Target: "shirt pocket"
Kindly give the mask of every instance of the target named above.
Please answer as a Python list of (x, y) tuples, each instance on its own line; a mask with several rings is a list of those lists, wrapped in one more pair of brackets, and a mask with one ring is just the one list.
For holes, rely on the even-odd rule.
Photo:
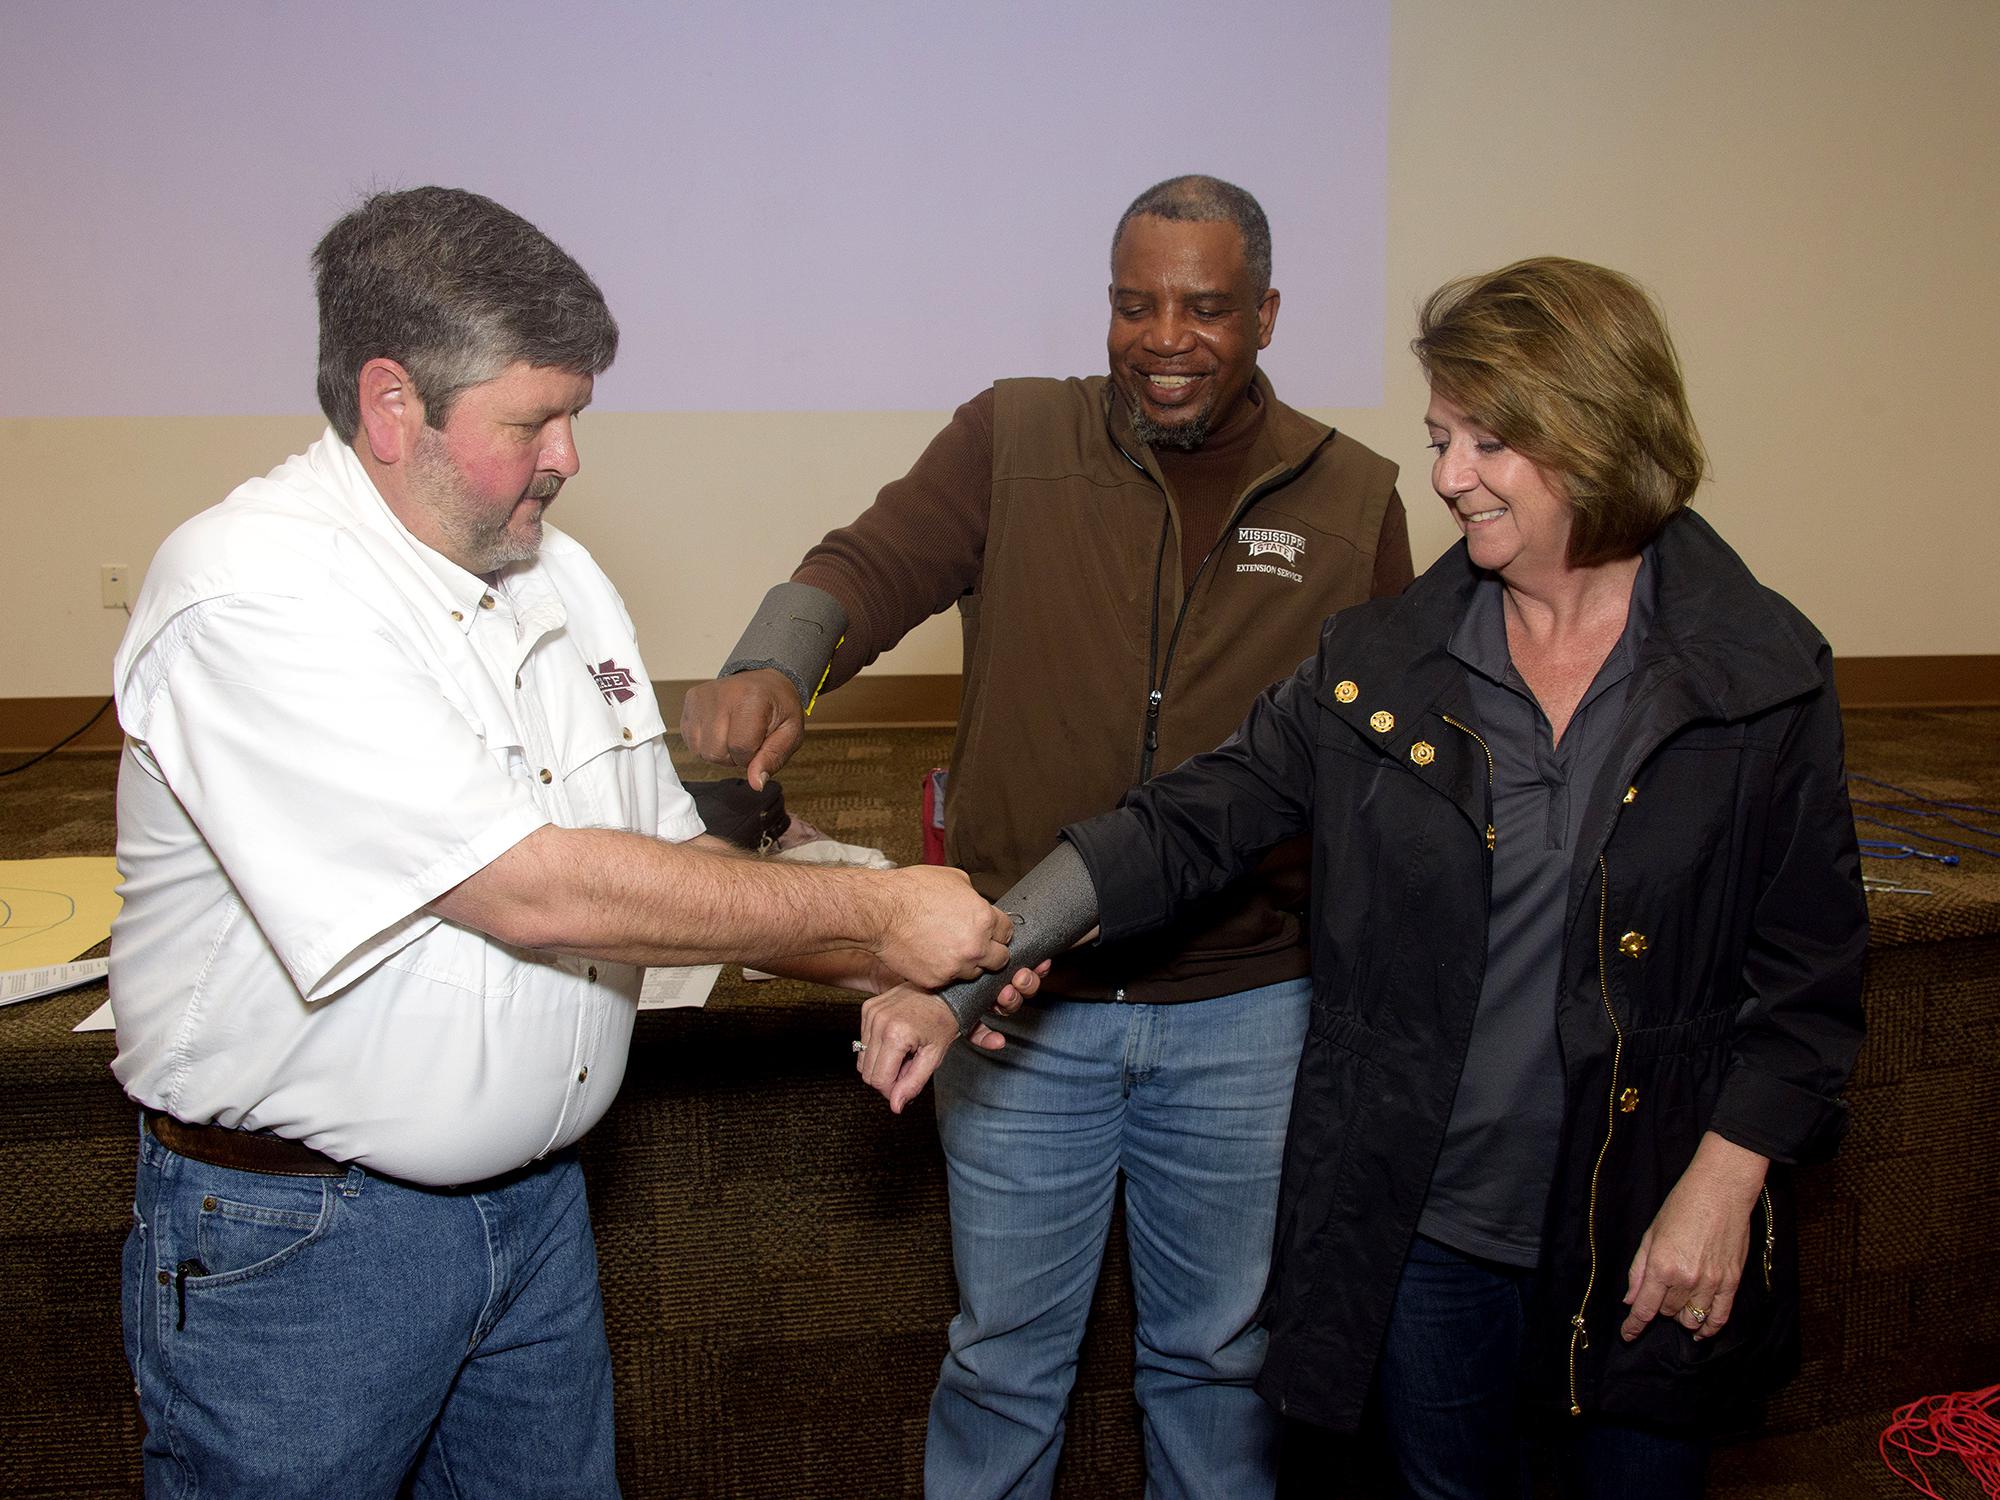
[(560, 752), (565, 790), (576, 825), (654, 831), (643, 823), (642, 810), (652, 804), (652, 789), (645, 784), (658, 774), (653, 755), (635, 755), (630, 751), (664, 737), (664, 728), (656, 707), (647, 713), (610, 721), (590, 733), (567, 736)]

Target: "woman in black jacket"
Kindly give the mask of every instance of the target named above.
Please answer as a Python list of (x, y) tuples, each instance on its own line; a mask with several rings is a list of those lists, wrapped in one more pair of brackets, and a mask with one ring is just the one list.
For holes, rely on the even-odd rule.
[[(1796, 1364), (1796, 1265), (1784, 1165), (1830, 1155), (1847, 1124), (1840, 1093), (1862, 1036), (1859, 994), (1866, 921), (1828, 648), (1817, 632), (1687, 509), (1704, 463), (1665, 326), (1645, 293), (1616, 272), (1544, 258), (1450, 284), (1428, 299), (1414, 348), (1429, 377), (1433, 483), (1465, 537), (1400, 598), (1363, 604), (1328, 621), (1317, 657), (1265, 694), (1233, 740), (1136, 790), (1120, 811), (1065, 831), (1093, 884), (1105, 939), (1149, 929), (1248, 870), (1264, 849), (1304, 829), (1314, 833), (1314, 1009), (1294, 1098), (1266, 1317), (1272, 1342), (1258, 1388), (1285, 1413), (1337, 1429), (1355, 1428), (1372, 1395), (1410, 1495), (1526, 1495), (1530, 1431), (1549, 1413), (1568, 1493), (1624, 1497), (1700, 1495), (1708, 1432), (1769, 1392)], [(888, 998), (863, 1028), (902, 1055)]]

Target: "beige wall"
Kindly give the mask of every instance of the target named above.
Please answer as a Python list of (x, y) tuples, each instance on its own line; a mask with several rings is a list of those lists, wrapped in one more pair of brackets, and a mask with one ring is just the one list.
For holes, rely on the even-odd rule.
[[(2000, 312), (2000, 8), (1990, 0), (1394, 1), (1385, 389), (1381, 408), (1323, 414), (1403, 464), (1420, 564), (1451, 540), (1424, 478), (1421, 383), (1404, 349), (1415, 303), (1445, 277), (1543, 251), (1596, 259), (1636, 274), (1661, 296), (1676, 331), (1716, 477), (1699, 503), (1764, 578), (1811, 613), (1844, 655), (2000, 653), (1995, 591), (2000, 522), (1985, 433)], [(583, 429), (585, 468), (557, 515), (604, 559), (628, 596), (656, 678), (710, 673), (756, 598), (825, 529), (847, 518), (916, 454), (963, 392), (941, 392), (937, 412), (848, 415), (589, 415)], [(0, 573), (0, 698), (103, 692), (122, 616), (99, 606), (99, 563), (143, 564), (174, 523), (312, 438), (318, 423), (304, 419), (0, 421), (0, 455), (12, 484)], [(956, 627), (932, 621), (877, 669), (914, 673), (956, 670)], [(1279, 285), (1331, 273), (1278, 229)]]

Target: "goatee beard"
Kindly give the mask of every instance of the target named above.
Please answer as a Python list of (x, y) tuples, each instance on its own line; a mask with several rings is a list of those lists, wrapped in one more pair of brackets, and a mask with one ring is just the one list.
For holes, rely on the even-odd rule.
[(1149, 447), (1193, 451), (1201, 447), (1209, 434), (1210, 411), (1205, 407), (1195, 412), (1188, 420), (1172, 425), (1161, 424), (1150, 418), (1137, 396), (1125, 392), (1129, 416), (1135, 435)]

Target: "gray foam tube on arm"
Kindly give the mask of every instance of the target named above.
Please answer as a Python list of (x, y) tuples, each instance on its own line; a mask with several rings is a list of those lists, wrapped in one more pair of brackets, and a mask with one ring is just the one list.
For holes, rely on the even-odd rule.
[(1097, 922), (1097, 895), (1082, 857), (1071, 844), (1063, 841), (995, 903), (1014, 921), (1014, 936), (1006, 967), (948, 987), (939, 994), (956, 1017), (961, 1037), (987, 1012), (1014, 972), (1024, 967), (1031, 967), (1068, 949)]
[(765, 668), (777, 669), (794, 684), (803, 707), (810, 708), (847, 627), (845, 609), (831, 594), (810, 585), (788, 581), (771, 587), (717, 676)]

